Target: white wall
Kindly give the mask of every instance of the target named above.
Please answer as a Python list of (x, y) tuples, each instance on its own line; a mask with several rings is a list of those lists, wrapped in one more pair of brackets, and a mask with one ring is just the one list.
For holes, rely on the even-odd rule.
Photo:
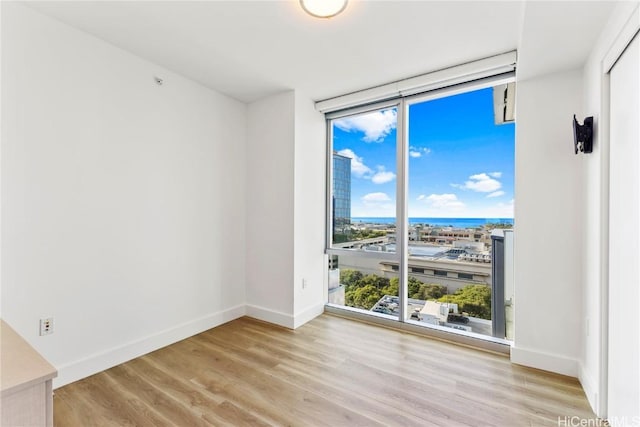
[[(295, 205), (294, 236), (294, 304), (295, 328), (324, 311), (324, 292), (327, 287), (328, 267), (324, 253), (325, 246), (326, 202), (326, 123), (323, 114), (317, 112), (311, 99), (296, 91), (295, 98), (295, 180), (294, 201)], [(303, 290), (302, 284), (303, 278), (306, 282), (306, 286)]]
[[(245, 314), (245, 148), (246, 106), (20, 5), (2, 2), (2, 316), (61, 372), (56, 387)], [(38, 337), (38, 319), (45, 316), (54, 317), (54, 334)], [(163, 87), (154, 82), (155, 75), (165, 78)]]
[(592, 51), (584, 67), (584, 114), (594, 116), (594, 149), (591, 155), (583, 156), (584, 172), (584, 232), (583, 258), (584, 262), (583, 309), (585, 318), (579, 377), (591, 406), (600, 417), (606, 414), (606, 397), (601, 396), (600, 390), (606, 386), (606, 370), (602, 367), (606, 362), (606, 337), (602, 327), (606, 312), (602, 310), (606, 304), (608, 270), (607, 269), (608, 238), (607, 231), (608, 211), (609, 159), (608, 138), (603, 132), (607, 131), (601, 124), (603, 113), (603, 92), (604, 88), (602, 62), (633, 11), (638, 6), (638, 2), (623, 2), (613, 12)]
[(252, 316), (281, 325), (292, 327), (293, 311), (294, 237), (294, 149), (295, 127), (294, 123), (295, 93), (291, 91), (262, 99), (249, 105), (248, 114), (246, 173), (247, 192), (246, 197), (247, 214), (246, 221), (247, 240), (246, 249), (247, 274), (246, 291), (247, 313)]
[[(2, 234), (2, 228), (0, 225), (0, 318), (2, 318), (2, 279), (3, 275), (2, 268), (2, 245), (1, 243), (3, 239)], [(3, 59), (1, 53), (1, 46), (0, 48), (0, 99), (2, 99), (2, 93), (3, 93), (1, 81), (2, 82)], [(2, 163), (2, 152), (1, 145), (2, 137), (0, 133), (0, 166)], [(2, 179), (2, 175), (0, 169), (0, 195), (1, 197)], [(2, 213), (1, 200), (0, 203), (0, 224), (2, 224)], [(2, 21), (2, 7), (0, 3), (0, 26)], [(0, 119), (2, 116), (2, 102), (0, 102)], [(1, 45), (2, 36), (0, 33), (0, 43)], [(1, 121), (0, 122), (0, 129), (2, 128)]]
[[(325, 284), (326, 268), (324, 264), (325, 180), (325, 149), (326, 145), (323, 115), (316, 112), (312, 101), (301, 94), (291, 91), (265, 98), (249, 105), (247, 159), (247, 205), (249, 212), (247, 219), (247, 315), (291, 328), (297, 327), (321, 313), (324, 305), (323, 295)], [(306, 280), (307, 286), (303, 289), (302, 280)]]
[(583, 200), (582, 159), (573, 152), (572, 118), (574, 113), (582, 118), (582, 70), (573, 70), (539, 77), (518, 82), (517, 94), (515, 228), (514, 256), (515, 304), (515, 335), (511, 361), (572, 376), (577, 376), (581, 341), (582, 306), (581, 301), (582, 275), (581, 249), (583, 228), (581, 214)]

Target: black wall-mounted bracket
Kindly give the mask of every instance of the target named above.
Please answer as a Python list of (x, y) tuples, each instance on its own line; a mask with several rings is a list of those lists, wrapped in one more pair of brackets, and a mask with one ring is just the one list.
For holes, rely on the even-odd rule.
[(575, 114), (573, 120), (573, 124), (574, 144), (575, 154), (578, 154), (579, 151), (585, 153), (591, 153), (593, 149), (593, 117), (586, 117), (583, 125), (580, 125), (576, 119)]

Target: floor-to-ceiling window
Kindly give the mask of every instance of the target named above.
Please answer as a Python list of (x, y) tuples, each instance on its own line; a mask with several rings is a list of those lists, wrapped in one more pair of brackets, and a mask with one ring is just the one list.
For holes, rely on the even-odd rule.
[(511, 239), (514, 223), (514, 102), (515, 84), (512, 77), (503, 76), (393, 100), (385, 103), (327, 114), (331, 160), (328, 206), (329, 304), (349, 310), (437, 329), (477, 336), (508, 338), (512, 316), (509, 304), (512, 296), (512, 284), (504, 282), (505, 239)]
[(358, 111), (330, 120), (332, 177), (331, 210), (331, 247), (338, 251), (330, 255), (329, 288), (329, 302), (336, 305), (350, 307), (397, 319), (399, 288), (397, 257), (395, 245), (397, 199), (398, 103)]

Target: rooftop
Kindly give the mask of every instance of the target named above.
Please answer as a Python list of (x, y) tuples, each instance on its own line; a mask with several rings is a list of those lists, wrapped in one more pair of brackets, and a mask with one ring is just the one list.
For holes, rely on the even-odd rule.
[[(409, 298), (408, 303), (407, 312), (410, 313), (410, 320), (422, 323), (471, 332), (486, 335), (491, 335), (492, 329), (490, 320), (477, 318), (458, 313), (456, 304), (441, 303), (434, 301), (428, 301)], [(399, 296), (385, 295), (371, 308), (370, 311), (395, 317), (399, 317)], [(434, 314), (433, 308), (437, 305), (446, 308), (447, 313), (451, 308), (453, 316), (445, 314)]]

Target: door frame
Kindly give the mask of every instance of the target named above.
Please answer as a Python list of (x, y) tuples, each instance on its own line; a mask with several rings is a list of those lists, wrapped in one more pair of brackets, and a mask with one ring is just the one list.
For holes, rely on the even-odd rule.
[(598, 387), (599, 398), (597, 412), (599, 416), (606, 419), (608, 415), (608, 363), (609, 341), (609, 241), (610, 165), (610, 73), (616, 63), (634, 38), (640, 31), (640, 5), (636, 7), (602, 60), (602, 78), (601, 119), (599, 125), (599, 131), (602, 155), (601, 160), (602, 173), (601, 190), (601, 216), (600, 233), (601, 237), (600, 282), (600, 363)]

